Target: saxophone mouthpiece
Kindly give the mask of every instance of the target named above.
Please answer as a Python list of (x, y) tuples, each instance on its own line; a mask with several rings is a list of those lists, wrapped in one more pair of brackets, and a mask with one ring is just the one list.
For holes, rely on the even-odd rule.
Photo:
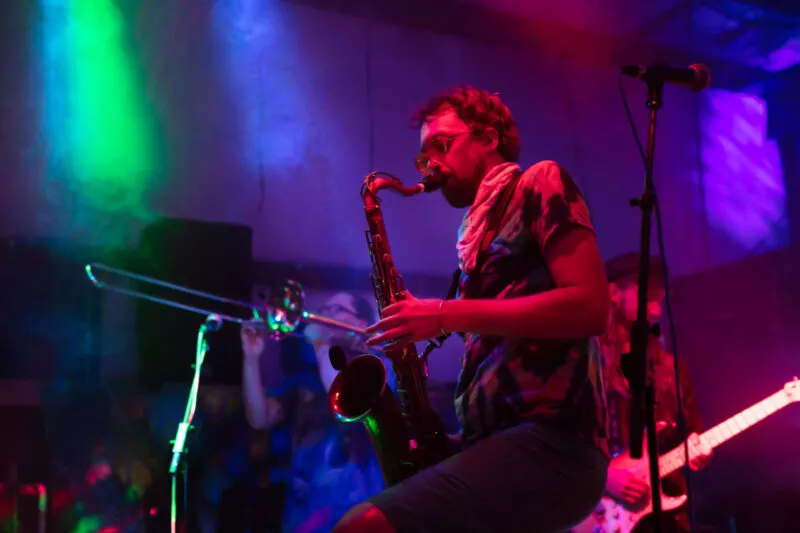
[(421, 181), (422, 189), (425, 192), (434, 192), (442, 188), (445, 184), (446, 178), (439, 173), (434, 174), (426, 174)]
[(441, 188), (445, 185), (450, 169), (439, 162), (431, 159), (423, 154), (419, 154), (415, 160), (415, 167), (423, 176), (422, 182), (423, 192), (433, 192)]

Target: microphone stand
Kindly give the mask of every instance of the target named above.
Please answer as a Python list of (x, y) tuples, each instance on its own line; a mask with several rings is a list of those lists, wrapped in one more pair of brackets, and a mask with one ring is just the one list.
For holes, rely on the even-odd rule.
[(631, 206), (640, 208), (641, 212), (640, 254), (638, 268), (638, 288), (637, 317), (632, 326), (630, 352), (623, 355), (623, 371), (628, 381), (632, 395), (630, 418), (629, 453), (632, 458), (637, 459), (642, 457), (643, 435), (646, 426), (654, 529), (654, 533), (663, 533), (662, 510), (658, 448), (655, 419), (655, 400), (654, 371), (652, 358), (648, 353), (648, 346), (652, 328), (647, 319), (647, 300), (650, 264), (651, 224), (654, 202), (653, 170), (657, 111), (661, 108), (664, 81), (655, 75), (646, 76), (642, 77), (647, 84), (648, 92), (647, 107), (650, 111), (650, 118), (644, 193), (640, 199), (631, 200)]
[(171, 502), (170, 529), (171, 533), (178, 533), (177, 524), (178, 520), (177, 511), (177, 480), (180, 473), (183, 478), (183, 511), (181, 517), (181, 533), (187, 533), (188, 500), (187, 496), (188, 488), (187, 476), (188, 466), (185, 460), (187, 451), (186, 444), (189, 431), (193, 429), (192, 422), (196, 409), (202, 365), (209, 346), (205, 339), (206, 333), (216, 331), (222, 326), (222, 319), (218, 316), (213, 314), (208, 316), (198, 331), (196, 355), (193, 380), (190, 389), (183, 419), (178, 425), (176, 435), (173, 442), (172, 455), (169, 471), (171, 482)]

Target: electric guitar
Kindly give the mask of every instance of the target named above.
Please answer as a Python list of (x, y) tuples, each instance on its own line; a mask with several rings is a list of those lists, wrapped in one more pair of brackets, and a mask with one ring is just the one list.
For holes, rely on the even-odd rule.
[[(786, 383), (782, 389), (742, 411), (700, 435), (700, 439), (713, 449), (792, 403), (800, 401), (800, 380), (796, 377), (791, 381)], [(639, 508), (630, 508), (629, 504), (618, 502), (610, 497), (603, 497), (596, 510), (585, 521), (571, 529), (569, 533), (635, 533), (637, 525), (652, 514), (652, 503), (649, 499), (646, 505)], [(684, 443), (660, 456), (659, 461), (660, 479), (682, 468), (685, 464)], [(632, 459), (626, 450), (615, 456), (612, 460), (616, 467), (643, 472), (649, 481), (649, 463), (646, 455), (639, 459)], [(686, 502), (687, 496), (670, 497), (661, 492), (662, 510), (665, 513), (676, 510)]]

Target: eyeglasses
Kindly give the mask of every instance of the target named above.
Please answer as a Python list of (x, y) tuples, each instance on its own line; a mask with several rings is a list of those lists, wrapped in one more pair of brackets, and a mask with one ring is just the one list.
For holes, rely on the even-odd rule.
[(428, 170), (428, 164), (432, 155), (443, 155), (447, 153), (452, 146), (453, 141), (458, 137), (463, 135), (472, 133), (471, 129), (470, 131), (464, 131), (448, 135), (437, 135), (427, 140), (423, 145), (419, 153), (415, 159), (415, 167), (419, 172), (424, 173)]

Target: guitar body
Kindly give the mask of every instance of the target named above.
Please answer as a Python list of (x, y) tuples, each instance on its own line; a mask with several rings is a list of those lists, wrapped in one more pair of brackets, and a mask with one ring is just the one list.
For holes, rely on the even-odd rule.
[[(596, 509), (585, 521), (571, 529), (569, 533), (638, 533), (640, 525), (647, 524), (652, 516), (652, 506), (651, 502), (641, 509), (631, 509), (609, 497), (603, 497)], [(665, 496), (662, 491), (662, 508), (665, 518), (673, 511), (680, 508), (688, 499), (685, 495), (677, 497)]]
[[(703, 433), (699, 437), (707, 445), (714, 448), (790, 404), (800, 401), (800, 380), (796, 377), (791, 381), (787, 382), (782, 389)], [(652, 517), (652, 505), (649, 497), (646, 503), (638, 508), (617, 501), (609, 497), (603, 497), (594, 512), (584, 521), (571, 529), (569, 533), (640, 533), (640, 526), (648, 522)], [(641, 459), (632, 459), (627, 450), (614, 457), (611, 462), (611, 468), (640, 472), (649, 484), (649, 459), (645, 453)], [(685, 466), (683, 443), (659, 457), (659, 470), (661, 478)], [(665, 495), (662, 490), (661, 495), (662, 510), (666, 519), (671, 512), (683, 506), (687, 499), (686, 495), (672, 497)], [(667, 427), (665, 422), (657, 422), (656, 433)], [(646, 437), (642, 448), (647, 449)]]
[[(585, 521), (571, 529), (569, 533), (637, 533), (637, 527), (640, 523), (647, 522), (648, 517), (652, 514), (652, 501), (649, 497), (645, 505), (635, 507), (627, 503), (619, 502), (610, 497), (603, 497), (595, 510)], [(633, 459), (627, 450), (615, 456), (611, 462), (610, 469), (620, 469), (638, 473), (650, 482), (649, 469), (649, 459), (645, 452), (640, 459)], [(662, 510), (665, 515), (681, 507), (688, 500), (686, 495), (672, 497), (665, 495), (662, 490), (661, 495)], [(661, 432), (668, 424), (664, 422), (657, 422), (657, 432)], [(646, 436), (643, 443), (643, 450), (647, 450), (647, 441)]]

